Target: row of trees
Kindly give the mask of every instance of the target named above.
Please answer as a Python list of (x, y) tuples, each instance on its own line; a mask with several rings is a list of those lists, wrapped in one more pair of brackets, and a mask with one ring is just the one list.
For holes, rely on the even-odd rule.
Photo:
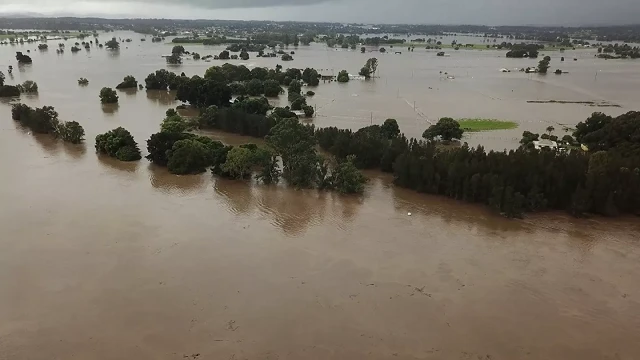
[(506, 152), (487, 152), (481, 147), (473, 149), (465, 145), (459, 148), (443, 149), (434, 141), (409, 140), (395, 131), (383, 131), (383, 127), (396, 129), (391, 120), (380, 126), (374, 125), (354, 132), (332, 128), (318, 129), (316, 133), (320, 146), (340, 159), (352, 155), (357, 166), (363, 168), (379, 168), (383, 171), (394, 173), (395, 184), (422, 192), (447, 196), (461, 200), (486, 204), (509, 217), (518, 217), (528, 211), (540, 211), (548, 209), (565, 210), (576, 216), (593, 213), (613, 216), (619, 213), (640, 214), (640, 124), (640, 112), (632, 112), (613, 118), (596, 112), (585, 122), (578, 125), (575, 134), (577, 141), (587, 145), (591, 151), (584, 153), (580, 151), (564, 152), (540, 151), (524, 146), (517, 150)]
[(32, 108), (24, 104), (19, 103), (12, 105), (11, 111), (12, 115), (12, 119), (18, 122), (23, 126), (30, 129), (32, 132), (42, 134), (50, 134), (61, 139), (66, 142), (77, 144), (81, 143), (84, 139), (85, 132), (81, 125), (75, 121), (65, 122), (58, 119), (58, 114), (53, 107), (47, 106), (40, 108)]

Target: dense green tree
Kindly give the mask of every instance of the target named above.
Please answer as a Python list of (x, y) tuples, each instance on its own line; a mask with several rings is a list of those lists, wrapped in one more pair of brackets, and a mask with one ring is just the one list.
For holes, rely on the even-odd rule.
[(283, 163), (283, 175), (289, 184), (295, 187), (304, 188), (312, 187), (316, 185), (318, 181), (318, 170), (320, 159), (314, 148), (315, 144), (315, 139), (313, 136), (313, 129), (301, 124), (296, 118), (286, 118), (278, 121), (266, 138), (268, 144), (281, 156)]
[(392, 139), (396, 137), (400, 134), (400, 130), (397, 121), (394, 119), (386, 119), (381, 128), (382, 135), (388, 139)]
[(230, 55), (229, 51), (225, 50), (219, 54), (219, 59), (222, 60), (228, 60), (230, 59)]
[(31, 64), (32, 62), (32, 58), (27, 55), (26, 55), (21, 52), (16, 52), (16, 60), (17, 60), (19, 64)]
[(74, 121), (68, 122), (63, 122), (59, 124), (56, 133), (63, 141), (68, 142), (75, 144), (80, 144), (84, 139), (85, 132), (82, 126), (78, 122)]
[(166, 60), (167, 64), (174, 65), (178, 65), (182, 64), (182, 59), (180, 55), (176, 53), (174, 53), (171, 55), (166, 57)]
[(183, 82), (177, 89), (176, 99), (188, 103), (197, 108), (205, 108), (214, 105), (220, 107), (225, 107), (230, 106), (231, 94), (231, 89), (226, 84), (215, 81), (214, 80), (204, 79), (198, 76), (193, 76), (193, 77)]
[(114, 157), (122, 161), (135, 161), (141, 159), (140, 151), (137, 144), (131, 134), (126, 129), (119, 127), (103, 134), (97, 135), (95, 141), (96, 152), (105, 154), (111, 157)]
[(315, 110), (312, 106), (308, 105), (304, 105), (303, 104), (302, 109), (304, 112), (306, 117), (311, 117), (314, 115), (315, 111)]
[(23, 84), (17, 86), (17, 87), (21, 93), (38, 93), (38, 86), (36, 82), (30, 80), (26, 80)]
[(444, 117), (440, 119), (436, 125), (432, 125), (423, 133), (422, 137), (428, 140), (431, 140), (438, 137), (445, 141), (450, 141), (454, 139), (461, 139), (464, 132), (460, 127), (459, 123), (453, 119)]
[(13, 105), (11, 111), (13, 120), (17, 121), (22, 125), (30, 129), (35, 133), (50, 134), (56, 134), (58, 128), (60, 123), (58, 119), (58, 114), (52, 106), (45, 106), (41, 108), (37, 108), (33, 109), (26, 105), (18, 103)]
[(271, 106), (268, 101), (265, 97), (252, 98), (242, 97), (237, 98), (232, 106), (233, 109), (241, 110), (246, 113), (251, 114), (266, 115), (271, 108)]
[(193, 129), (195, 125), (191, 122), (184, 118), (179, 115), (175, 114), (176, 115), (167, 116), (161, 124), (161, 131), (164, 132), (182, 133)]
[(222, 166), (223, 171), (231, 175), (230, 177), (238, 179), (244, 179), (250, 175), (252, 167), (254, 166), (254, 153), (249, 149), (241, 147), (235, 147), (227, 153), (226, 161)]
[(296, 97), (292, 98), (290, 96), (291, 106), (291, 110), (298, 111), (303, 110), (303, 107), (307, 106), (306, 99), (304, 96), (298, 94)]
[(245, 61), (249, 60), (249, 55), (247, 51), (243, 50), (240, 54), (239, 56), (240, 58), (241, 59)]
[(337, 165), (333, 170), (331, 176), (331, 182), (334, 189), (343, 194), (362, 193), (364, 189), (364, 186), (367, 180), (365, 176), (358, 170), (354, 163), (355, 155), (351, 155), (346, 158), (346, 160), (339, 163)]
[(253, 96), (258, 96), (263, 95), (265, 91), (263, 81), (262, 81), (258, 79), (253, 79), (248, 82), (246, 87), (248, 95)]
[(175, 90), (179, 85), (182, 81), (179, 76), (174, 73), (168, 71), (164, 69), (160, 69), (162, 70), (158, 70), (154, 73), (149, 74), (145, 80), (146, 88), (149, 90), (164, 90), (171, 89)]
[(172, 54), (176, 54), (179, 56), (185, 53), (185, 48), (181, 45), (177, 45), (172, 48)]
[(99, 98), (100, 97), (101, 104), (111, 104), (118, 103), (118, 96), (116, 92), (112, 88), (104, 87), (103, 87), (100, 92)]
[(550, 66), (550, 62), (551, 58), (549, 56), (545, 56), (539, 63), (538, 66), (538, 72), (544, 74), (546, 74)]
[(5, 84), (5, 79), (6, 79), (4, 74), (1, 70), (0, 72), (0, 86), (4, 86)]
[(108, 41), (103, 45), (108, 49), (113, 50), (117, 50), (120, 48), (120, 44), (116, 39), (115, 37)]
[(180, 175), (204, 173), (207, 167), (212, 166), (213, 156), (213, 150), (211, 146), (197, 138), (190, 138), (176, 141), (167, 153), (168, 160), (167, 165), (169, 172)]
[(277, 97), (281, 94), (285, 92), (284, 91), (278, 82), (274, 80), (267, 80), (263, 83), (263, 87), (265, 96), (270, 97)]
[(230, 88), (232, 94), (240, 96), (247, 95), (247, 87), (245, 83), (239, 82), (233, 82), (229, 84), (229, 88)]
[(21, 93), (19, 88), (15, 86), (7, 85), (2, 85), (4, 86), (0, 86), (0, 97), (15, 97), (20, 96)]
[(349, 82), (350, 78), (349, 77), (349, 73), (345, 70), (341, 70), (343, 71), (340, 71), (337, 77), (337, 81), (341, 83), (344, 83)]
[(303, 71), (301, 79), (307, 84), (311, 86), (317, 86), (319, 83), (320, 74), (314, 69), (310, 68), (307, 68)]
[(125, 77), (124, 76), (123, 82), (122, 82), (116, 86), (116, 89), (124, 89), (137, 88), (138, 84), (137, 80), (133, 76), (129, 75)]
[(149, 153), (146, 157), (148, 160), (159, 166), (167, 166), (169, 160), (167, 155), (168, 151), (172, 149), (174, 144), (178, 141), (188, 139), (193, 139), (195, 135), (186, 133), (174, 132), (160, 132), (152, 135), (147, 141), (147, 149)]

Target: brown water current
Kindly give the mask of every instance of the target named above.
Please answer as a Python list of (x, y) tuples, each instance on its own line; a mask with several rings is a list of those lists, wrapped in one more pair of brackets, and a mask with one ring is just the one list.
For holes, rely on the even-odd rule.
[[(0, 105), (0, 359), (234, 359), (488, 359), (640, 360), (640, 223), (637, 218), (576, 220), (558, 212), (532, 216), (520, 221), (506, 220), (484, 208), (393, 187), (391, 177), (374, 172), (363, 196), (342, 196), (331, 193), (224, 180), (209, 175), (175, 176), (145, 161), (124, 163), (94, 154), (94, 136), (118, 126), (128, 128), (144, 150), (147, 137), (158, 130), (166, 108), (178, 105), (170, 94), (142, 91), (121, 94), (118, 107), (102, 108), (97, 97), (101, 86), (115, 86), (128, 73), (141, 80), (153, 70), (165, 67), (159, 55), (170, 52), (170, 45), (139, 42), (140, 34), (119, 33), (134, 40), (116, 55), (103, 50), (56, 56), (53, 45), (45, 55), (32, 50), (33, 66), (17, 67), (13, 55), (25, 47), (0, 46), (0, 61), (15, 68), (7, 83), (37, 80), (41, 94), (21, 97), (30, 106), (54, 105), (62, 120), (80, 121), (87, 133), (85, 146), (66, 145), (47, 136), (33, 135), (12, 121), (6, 101)], [(395, 116), (404, 132), (418, 136), (427, 122), (413, 111), (413, 100), (429, 120), (440, 116), (508, 118), (522, 127), (512, 131), (476, 134), (466, 140), (492, 148), (513, 147), (524, 128), (542, 132), (548, 124), (577, 123), (599, 108), (569, 104), (527, 104), (526, 100), (612, 101), (624, 107), (599, 109), (614, 115), (637, 107), (640, 62), (595, 60), (590, 50), (576, 51), (581, 60), (557, 66), (571, 74), (541, 79), (518, 73), (501, 74), (496, 70), (534, 61), (501, 59), (502, 52), (461, 51), (441, 59), (418, 49), (410, 55), (379, 55), (381, 78), (368, 83), (320, 84), (313, 102), (320, 110), (313, 123), (357, 128), (369, 124), (371, 111), (376, 122)], [(346, 69), (355, 73), (369, 55), (314, 47), (298, 50), (289, 66)], [(211, 63), (187, 61), (175, 71), (201, 75)], [(239, 144), (257, 140), (220, 133), (208, 134), (227, 143)], [(220, 47), (187, 46), (203, 55), (220, 52)], [(456, 72), (456, 80), (439, 80), (439, 70)], [(249, 63), (275, 67), (276, 60), (252, 59)], [(81, 76), (89, 78), (89, 87), (78, 87), (76, 81)], [(596, 82), (592, 71), (602, 68)]]

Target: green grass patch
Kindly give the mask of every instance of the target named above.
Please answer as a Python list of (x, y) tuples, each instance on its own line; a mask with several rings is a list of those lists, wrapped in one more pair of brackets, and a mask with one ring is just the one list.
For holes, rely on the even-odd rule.
[(474, 119), (466, 118), (457, 120), (461, 128), (468, 132), (490, 131), (495, 130), (503, 130), (514, 129), (518, 127), (518, 124), (514, 122), (495, 119), (486, 119), (478, 118)]

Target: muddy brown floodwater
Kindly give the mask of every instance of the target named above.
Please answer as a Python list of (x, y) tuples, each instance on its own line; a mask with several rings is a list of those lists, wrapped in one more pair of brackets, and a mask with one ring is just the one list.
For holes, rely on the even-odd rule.
[[(118, 125), (128, 128), (141, 145), (156, 130), (166, 108), (177, 105), (169, 95), (150, 92), (122, 93), (118, 108), (101, 109), (97, 95), (101, 86), (113, 86), (129, 72), (139, 79), (162, 65), (158, 55), (170, 49), (164, 45), (138, 42), (140, 35), (126, 34), (135, 40), (117, 55), (94, 49), (89, 54), (32, 53), (34, 65), (16, 69), (9, 83), (36, 80), (40, 86), (40, 96), (22, 98), (28, 105), (54, 105), (64, 120), (79, 120), (87, 132), (86, 146), (72, 146), (23, 130), (10, 119), (8, 106), (0, 103), (0, 311), (0, 359), (336, 359), (560, 359), (565, 360), (640, 359), (640, 225), (636, 219), (576, 220), (559, 213), (531, 216), (522, 221), (505, 220), (483, 208), (395, 188), (388, 176), (372, 173), (363, 197), (346, 197), (318, 191), (296, 191), (280, 186), (261, 186), (218, 179), (208, 174), (178, 177), (143, 161), (127, 164), (94, 155), (93, 137)], [(517, 95), (523, 101), (491, 100), (487, 106), (470, 94), (469, 106), (434, 107), (432, 118), (448, 109), (452, 116), (523, 114), (513, 119), (522, 122), (559, 111), (575, 122), (594, 109), (577, 105), (525, 104), (534, 96)], [(343, 89), (336, 84), (320, 85), (318, 99), (328, 99), (330, 93), (359, 93), (347, 99), (335, 95), (336, 108), (326, 107), (327, 117), (314, 118), (314, 123), (335, 124), (352, 97), (364, 107), (387, 98), (375, 85), (353, 83)], [(635, 107), (625, 88), (638, 79), (637, 63), (603, 61), (603, 79), (619, 79), (618, 86), (589, 89), (594, 94), (611, 94), (601, 99)], [(318, 46), (299, 51), (291, 66), (318, 66), (321, 61), (360, 64), (365, 55), (327, 51)], [(547, 91), (554, 86), (577, 89), (587, 78), (558, 77), (553, 85), (511, 73), (509, 82)], [(499, 75), (492, 75), (474, 85), (472, 76), (460, 82), (469, 91), (454, 99), (423, 97), (425, 103), (442, 100), (465, 103), (465, 94), (499, 89)], [(483, 73), (482, 60), (499, 69), (506, 60), (469, 52), (456, 61), (469, 63), (469, 72)], [(413, 66), (424, 60), (425, 68), (438, 59), (418, 53), (397, 58), (401, 66)], [(187, 62), (179, 70), (198, 74), (213, 63)], [(14, 64), (13, 52), (22, 47), (0, 47), (1, 62)], [(401, 103), (394, 97), (376, 109), (386, 117)], [(380, 66), (383, 73), (401, 72), (386, 55)], [(252, 139), (212, 133), (227, 143), (243, 143)], [(411, 120), (397, 115), (403, 131), (411, 132)], [(76, 80), (83, 75), (91, 80), (88, 88), (77, 87)], [(343, 122), (354, 127), (362, 126), (360, 119)], [(408, 80), (406, 88), (422, 86)], [(628, 109), (605, 109), (608, 114)], [(585, 100), (577, 95), (563, 100)]]

